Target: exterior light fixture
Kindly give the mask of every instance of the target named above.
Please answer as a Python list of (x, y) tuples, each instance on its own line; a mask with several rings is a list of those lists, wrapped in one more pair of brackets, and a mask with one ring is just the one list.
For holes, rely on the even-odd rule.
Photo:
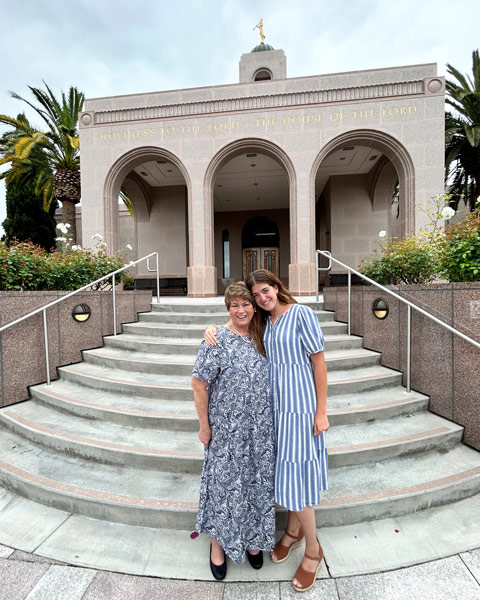
[(72, 318), (77, 322), (83, 322), (87, 321), (90, 317), (91, 311), (90, 307), (86, 304), (82, 303), (75, 306), (72, 311)]
[(375, 317), (380, 320), (385, 320), (389, 313), (389, 306), (386, 300), (382, 298), (378, 298), (373, 301), (372, 307), (372, 312)]

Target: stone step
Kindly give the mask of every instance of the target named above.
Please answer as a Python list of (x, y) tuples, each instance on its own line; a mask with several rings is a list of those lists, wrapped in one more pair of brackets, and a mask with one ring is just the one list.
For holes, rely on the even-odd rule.
[[(231, 319), (226, 309), (217, 312), (207, 313), (183, 312), (166, 312), (154, 311), (147, 313), (139, 313), (139, 322), (151, 322), (159, 324), (168, 324), (173, 323), (177, 324), (198, 325), (204, 325), (204, 327), (211, 325), (222, 325), (226, 323)], [(321, 323), (334, 321), (335, 313), (331, 311), (315, 311), (318, 318)]]
[[(133, 352), (120, 348), (108, 348), (104, 347), (83, 352), (83, 357), (86, 362), (106, 368), (119, 369), (130, 371), (139, 371), (146, 373), (168, 375), (191, 376), (194, 364), (195, 356), (159, 354), (140, 352)], [(354, 350), (330, 351), (325, 351), (325, 358), (328, 370), (357, 368), (380, 364), (380, 354), (364, 349), (352, 349)]]
[[(0, 412), (0, 422), (4, 427), (37, 444), (55, 451), (105, 463), (148, 468), (172, 472), (201, 473), (204, 452), (195, 432), (149, 428), (143, 429), (133, 424), (128, 426), (106, 421), (87, 419), (59, 411), (50, 406), (32, 400), (9, 408)], [(328, 432), (329, 456), (330, 467), (360, 464), (435, 449), (449, 449), (462, 440), (463, 428), (435, 415), (425, 412), (377, 421), (335, 426)]]
[[(199, 474), (166, 472), (138, 467), (134, 468), (83, 460), (43, 449), (22, 437), (7, 430), (2, 430), (2, 438), (4, 451), (0, 461), (0, 485), (16, 493), (43, 504), (89, 517), (143, 526), (194, 530), (199, 486)], [(375, 462), (332, 469), (329, 476), (329, 491), (324, 493), (322, 503), (316, 510), (317, 523), (323, 527), (336, 526), (408, 514), (429, 507), (443, 505), (480, 493), (480, 468), (479, 453), (465, 446), (458, 445), (449, 450), (432, 451)], [(279, 527), (285, 526), (285, 511), (279, 510)]]
[[(223, 297), (219, 297), (213, 301), (208, 301), (196, 299), (184, 299), (182, 302), (161, 298), (160, 303), (152, 302), (151, 307), (153, 312), (173, 312), (180, 313), (184, 312), (209, 313), (221, 312), (226, 309)], [(307, 305), (313, 310), (323, 310), (324, 306), (323, 300), (317, 303), (314, 298), (308, 298), (297, 298), (298, 303)]]
[[(131, 426), (135, 425), (142, 428), (149, 427), (185, 431), (198, 431), (198, 423), (193, 400), (166, 400), (125, 395), (87, 387), (68, 381), (56, 380), (49, 386), (44, 384), (30, 388), (32, 399), (62, 411), (90, 419), (98, 419)], [(368, 391), (362, 394), (338, 395), (330, 398), (328, 412), (330, 425), (357, 423), (379, 420), (396, 416), (413, 414), (427, 409), (429, 398), (416, 392), (407, 393), (403, 387), (397, 386)]]
[[(124, 333), (120, 335), (104, 337), (104, 343), (106, 347), (124, 348), (125, 350), (137, 352), (150, 352), (164, 354), (182, 354), (195, 356), (203, 339), (203, 335), (195, 338), (160, 338), (155, 336), (139, 335)], [(325, 335), (325, 347), (329, 350), (338, 350), (355, 348), (362, 349), (362, 338), (355, 336), (351, 336), (338, 334), (336, 335)]]
[[(152, 398), (182, 400), (191, 400), (193, 395), (190, 385), (190, 377), (171, 376), (116, 369), (104, 369), (99, 366), (84, 362), (58, 368), (58, 372), (61, 379), (78, 383), (89, 387)], [(401, 384), (402, 373), (377, 365), (358, 369), (332, 370), (328, 376), (328, 395), (333, 396), (343, 394), (356, 393)]]
[[(198, 325), (194, 324), (190, 325), (182, 324), (183, 325), (149, 323), (149, 322), (142, 321), (137, 323), (124, 324), (121, 330), (125, 333), (142, 336), (175, 338), (190, 338), (202, 340), (205, 329), (205, 325)], [(324, 335), (346, 334), (348, 328), (345, 323), (330, 322), (320, 323)]]

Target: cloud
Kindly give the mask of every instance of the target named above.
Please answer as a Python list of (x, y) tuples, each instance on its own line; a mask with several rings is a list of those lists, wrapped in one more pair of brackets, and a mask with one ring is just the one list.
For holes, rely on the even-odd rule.
[[(1, 55), (5, 57), (0, 84), (0, 113), (15, 115), (26, 107), (9, 97), (8, 89), (29, 96), (27, 85), (40, 86), (44, 79), (57, 94), (74, 84), (90, 98), (238, 82), (238, 62), (242, 53), (248, 52), (261, 41), (253, 26), (263, 17), (267, 43), (286, 52), (289, 77), (431, 62), (438, 62), (440, 75), (445, 73), (445, 63), (449, 62), (464, 72), (471, 70), (471, 51), (479, 45), (477, 31), (480, 14), (480, 5), (472, 0), (456, 0), (454, 7), (449, 0), (403, 0), (399, 4), (386, 0), (339, 0), (335, 3), (324, 0), (208, 0), (180, 0), (175, 3), (158, 0), (41, 0), (23, 0), (19, 2), (0, 0), (0, 13), (2, 17)], [(452, 12), (463, 17), (460, 25), (452, 25)], [(2, 191), (0, 186), (0, 223), (4, 217)], [(40, 121), (27, 109), (26, 114), (38, 125)]]

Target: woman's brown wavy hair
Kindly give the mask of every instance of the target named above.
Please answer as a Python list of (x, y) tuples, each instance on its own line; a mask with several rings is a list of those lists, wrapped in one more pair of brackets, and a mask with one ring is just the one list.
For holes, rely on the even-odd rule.
[[(261, 269), (250, 273), (246, 280), (246, 286), (251, 292), (254, 285), (263, 283), (273, 287), (273, 286), (277, 286), (278, 290), (277, 299), (283, 304), (293, 304), (297, 302), (279, 278), (273, 273), (267, 270)], [(270, 313), (258, 306), (263, 324)]]
[(227, 309), (229, 311), (231, 303), (235, 298), (240, 298), (251, 303), (255, 310), (254, 314), (250, 322), (249, 329), (249, 334), (255, 345), (258, 352), (264, 356), (266, 355), (265, 349), (263, 343), (263, 336), (264, 328), (260, 314), (257, 309), (256, 304), (250, 291), (244, 282), (242, 281), (232, 283), (226, 288), (224, 298)]

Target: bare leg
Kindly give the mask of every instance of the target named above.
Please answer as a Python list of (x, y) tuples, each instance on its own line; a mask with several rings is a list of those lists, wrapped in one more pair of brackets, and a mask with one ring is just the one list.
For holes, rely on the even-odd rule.
[[(297, 516), (299, 514), (288, 510), (288, 516), (286, 529), (282, 537), (285, 541), (285, 545), (287, 546), (294, 542), (294, 540), (298, 538), (300, 527), (300, 522)], [(272, 558), (275, 562), (278, 558), (274, 552), (272, 552)]]
[(211, 555), (211, 559), (214, 565), (218, 566), (222, 565), (225, 560), (225, 554), (223, 549), (217, 540), (212, 537), (211, 540), (212, 546)]
[[(294, 513), (305, 534), (306, 546), (305, 553), (314, 556), (319, 555), (319, 546), (316, 534), (315, 512), (313, 507), (305, 507), (302, 511)], [(314, 560), (304, 557), (301, 564), (306, 571), (314, 572), (319, 562)], [(293, 582), (297, 587), (302, 587), (294, 577)]]

